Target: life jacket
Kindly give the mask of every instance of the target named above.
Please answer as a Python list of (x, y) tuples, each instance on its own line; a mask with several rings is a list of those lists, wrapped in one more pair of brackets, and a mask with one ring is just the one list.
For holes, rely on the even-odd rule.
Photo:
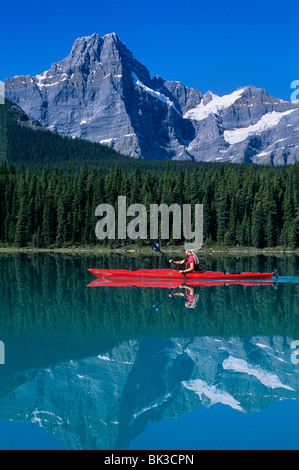
[(197, 271), (198, 271), (199, 267), (197, 263), (196, 264), (195, 259), (193, 255), (189, 255), (189, 256), (185, 258), (185, 269), (189, 269), (190, 267), (190, 262), (189, 264), (188, 259), (192, 256), (194, 259), (194, 270)]

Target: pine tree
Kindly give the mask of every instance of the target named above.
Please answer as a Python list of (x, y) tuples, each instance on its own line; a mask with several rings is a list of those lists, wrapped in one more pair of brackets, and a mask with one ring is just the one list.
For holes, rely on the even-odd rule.
[(257, 248), (261, 248), (265, 246), (264, 235), (264, 214), (263, 210), (262, 201), (258, 200), (255, 205), (253, 212), (252, 221), (252, 234), (251, 236), (253, 245)]
[(29, 214), (28, 207), (28, 199), (27, 195), (24, 195), (21, 200), (19, 209), (17, 217), (17, 221), (15, 229), (15, 237), (14, 241), (17, 246), (22, 247), (26, 245), (30, 238)]

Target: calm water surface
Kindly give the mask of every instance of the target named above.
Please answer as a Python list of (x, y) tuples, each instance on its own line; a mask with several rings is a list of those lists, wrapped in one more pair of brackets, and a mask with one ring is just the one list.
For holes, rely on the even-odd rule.
[[(299, 449), (299, 366), (294, 341), (299, 340), (299, 283), (286, 282), (270, 285), (222, 285), (198, 287), (193, 294), (195, 308), (187, 308), (184, 294), (184, 289), (121, 287), (86, 287), (95, 279), (86, 268), (134, 268), (165, 267), (165, 260), (158, 255), (140, 257), (124, 255), (0, 254), (0, 295), (1, 301), (0, 336), (0, 449), (101, 449), (105, 450), (138, 449)], [(276, 267), (283, 277), (299, 277), (299, 256), (208, 256), (201, 259), (203, 269), (234, 271), (271, 271)]]

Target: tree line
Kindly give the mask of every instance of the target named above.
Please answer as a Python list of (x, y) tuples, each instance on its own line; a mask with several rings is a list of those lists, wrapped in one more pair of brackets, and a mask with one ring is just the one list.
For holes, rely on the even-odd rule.
[[(197, 204), (203, 204), (204, 218), (204, 246), (222, 245), (229, 246), (237, 245), (260, 248), (267, 247), (282, 247), (297, 248), (299, 240), (299, 165), (276, 167), (263, 167), (258, 169), (251, 165), (242, 165), (219, 164), (212, 167), (194, 164), (192, 168), (187, 166), (178, 170), (173, 169), (170, 162), (163, 171), (141, 171), (137, 163), (133, 172), (128, 172), (117, 164), (110, 168), (109, 172), (104, 172), (83, 162), (79, 171), (69, 166), (67, 170), (45, 167), (41, 170), (16, 166), (1, 162), (0, 167), (0, 243), (7, 246), (47, 248), (52, 247), (85, 246), (101, 246), (120, 247), (132, 243), (129, 239), (99, 241), (95, 235), (95, 226), (98, 219), (95, 215), (95, 209), (99, 204), (108, 203), (117, 208), (117, 197), (121, 195), (127, 197), (128, 204), (139, 203), (149, 208), (150, 204), (189, 204), (193, 207)], [(185, 243), (183, 240), (173, 240), (172, 245)], [(140, 244), (149, 242), (140, 240)]]

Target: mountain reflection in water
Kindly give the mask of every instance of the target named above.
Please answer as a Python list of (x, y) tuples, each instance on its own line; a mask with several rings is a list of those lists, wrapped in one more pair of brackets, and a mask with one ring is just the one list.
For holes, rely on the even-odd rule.
[[(170, 295), (171, 290), (159, 288), (117, 287), (88, 288), (88, 284), (94, 280), (86, 268), (92, 266), (110, 268), (165, 267), (163, 259), (157, 256), (129, 257), (112, 254), (108, 256), (101, 255), (23, 254), (0, 254), (0, 280), (1, 297), (0, 340), (5, 344), (5, 364), (0, 365), (0, 418), (37, 423), (72, 449), (128, 449), (131, 441), (141, 434), (149, 423), (180, 416), (201, 406), (208, 408), (216, 404), (223, 404), (243, 414), (261, 413), (270, 405), (284, 399), (298, 400), (299, 386), (299, 366), (293, 362), (293, 341), (299, 339), (298, 305), (299, 284), (257, 285), (200, 286), (193, 294), (197, 295), (195, 308), (186, 308), (186, 297)], [(298, 257), (244, 256), (239, 258), (226, 256), (207, 256), (204, 260), (206, 269), (245, 271), (269, 271), (278, 266), (281, 275), (298, 276)]]

